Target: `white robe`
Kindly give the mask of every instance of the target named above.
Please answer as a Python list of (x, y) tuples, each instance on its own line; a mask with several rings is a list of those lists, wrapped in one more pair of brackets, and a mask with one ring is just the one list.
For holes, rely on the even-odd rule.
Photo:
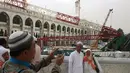
[(79, 52), (75, 51), (71, 53), (69, 59), (69, 64), (68, 73), (83, 73), (83, 58), (84, 56), (82, 52), (78, 53)]
[(84, 62), (84, 73), (96, 73), (96, 72), (92, 67), (89, 63), (88, 65), (88, 62)]

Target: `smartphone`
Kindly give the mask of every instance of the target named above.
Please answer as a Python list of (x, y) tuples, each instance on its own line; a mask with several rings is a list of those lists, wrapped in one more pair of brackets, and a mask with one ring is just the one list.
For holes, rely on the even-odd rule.
[(59, 54), (63, 54), (64, 52), (62, 50), (58, 50), (53, 54), (55, 55)]
[(63, 54), (63, 51), (62, 50), (58, 50), (57, 53), (58, 54)]

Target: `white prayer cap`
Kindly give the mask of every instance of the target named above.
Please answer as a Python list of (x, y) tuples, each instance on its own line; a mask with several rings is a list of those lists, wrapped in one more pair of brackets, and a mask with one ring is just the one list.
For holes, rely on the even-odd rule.
[(90, 51), (91, 53), (91, 49), (88, 49), (84, 52)]
[(5, 60), (2, 55), (7, 52), (9, 51), (9, 50), (1, 46), (0, 47), (0, 60), (4, 62), (5, 62)]
[(30, 47), (33, 40), (34, 40), (32, 35), (27, 32), (22, 31), (18, 31), (13, 33), (9, 36), (8, 44), (10, 51), (18, 51), (26, 49), (28, 49), (29, 45)]
[(76, 43), (76, 45), (80, 45), (78, 44), (82, 45), (84, 44), (80, 41)]

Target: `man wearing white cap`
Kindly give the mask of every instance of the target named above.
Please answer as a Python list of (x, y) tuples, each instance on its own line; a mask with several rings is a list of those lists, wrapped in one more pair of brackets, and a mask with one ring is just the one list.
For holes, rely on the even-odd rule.
[[(52, 57), (54, 57), (54, 52), (57, 50), (52, 51), (50, 55), (49, 54), (50, 58), (49, 56), (50, 59), (46, 59), (46, 61), (43, 57), (43, 59), (39, 64), (40, 66), (33, 67), (31, 64), (31, 63), (35, 56), (35, 42), (33, 36), (27, 32), (19, 31), (12, 33), (9, 37), (8, 44), (10, 51), (10, 56), (11, 58), (5, 63), (4, 64), (0, 73), (36, 73), (39, 69), (48, 65), (48, 61), (51, 61)], [(63, 58), (62, 57), (58, 57), (57, 60), (57, 61), (54, 67), (54, 71), (50, 73), (55, 73), (56, 71), (59, 72), (57, 69), (61, 63), (58, 62), (62, 61)]]
[(67, 73), (83, 73), (83, 58), (84, 56), (82, 52), (81, 51), (82, 47), (83, 49), (83, 43), (81, 42), (77, 42), (76, 45), (76, 50), (70, 54), (69, 61), (69, 72)]

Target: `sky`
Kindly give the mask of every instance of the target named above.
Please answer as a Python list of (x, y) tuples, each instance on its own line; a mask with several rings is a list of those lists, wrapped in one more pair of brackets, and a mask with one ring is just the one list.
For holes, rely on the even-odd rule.
[[(129, 33), (130, 31), (130, 0), (80, 0), (81, 2), (81, 18), (90, 21), (100, 24), (104, 24), (103, 23), (108, 13), (109, 9), (113, 8), (113, 12), (110, 16), (106, 24), (106, 26), (110, 26), (110, 25), (114, 28), (116, 29), (121, 28), (125, 33)], [(28, 2), (35, 5), (45, 8), (50, 9), (54, 11), (60, 12), (71, 15), (75, 15), (75, 1), (77, 0), (29, 0)]]

